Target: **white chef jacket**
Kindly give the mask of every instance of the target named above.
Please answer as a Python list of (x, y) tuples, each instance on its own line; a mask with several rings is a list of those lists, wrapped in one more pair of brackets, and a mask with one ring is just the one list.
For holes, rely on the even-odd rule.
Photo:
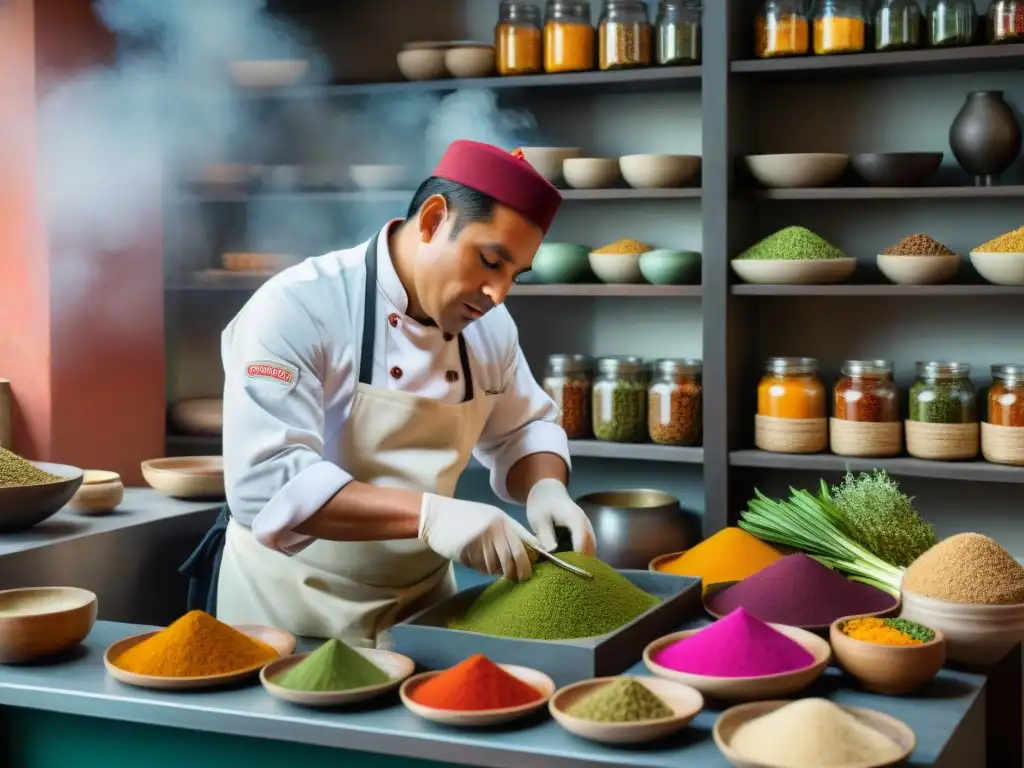
[[(223, 447), (227, 500), (233, 519), (249, 528), (263, 545), (286, 554), (295, 554), (314, 540), (293, 532), (354, 478), (346, 471), (339, 440), (358, 380), (364, 312), (365, 244), (309, 259), (274, 276), (256, 292), (222, 333), (222, 358), (225, 372)], [(489, 414), (474, 456), (490, 470), (491, 487), (501, 499), (513, 502), (506, 487), (507, 472), (521, 457), (540, 452), (555, 453), (570, 465), (567, 436), (558, 423), (557, 407), (535, 380), (518, 343), (518, 331), (505, 306), (498, 306), (464, 329), (477, 397), (485, 397)], [(462, 402), (465, 392), (457, 340), (436, 327), (422, 325), (405, 315), (409, 300), (392, 263), (386, 234), (395, 220), (387, 224), (378, 238), (376, 332), (372, 386), (406, 392), (450, 403)]]

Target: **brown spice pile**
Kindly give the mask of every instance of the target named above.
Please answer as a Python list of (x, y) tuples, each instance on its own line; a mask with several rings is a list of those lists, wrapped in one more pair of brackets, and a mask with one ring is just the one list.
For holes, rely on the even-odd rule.
[(594, 253), (603, 254), (641, 254), (653, 250), (652, 247), (642, 242), (628, 238), (624, 238), (597, 249)]
[(931, 255), (950, 256), (956, 254), (941, 243), (925, 234), (913, 234), (904, 238), (896, 244), (890, 246), (883, 251), (883, 255)]
[(66, 479), (41, 470), (28, 461), (7, 449), (0, 447), (0, 488), (9, 488), (40, 485), (61, 482)]
[(991, 538), (977, 533), (963, 533), (949, 537), (929, 549), (910, 565), (903, 579), (903, 588), (919, 595), (952, 602), (974, 604), (1015, 604), (1024, 602), (1024, 569), (1010, 554)]
[(1024, 253), (1024, 226), (1014, 230), (978, 246), (974, 251), (992, 253)]

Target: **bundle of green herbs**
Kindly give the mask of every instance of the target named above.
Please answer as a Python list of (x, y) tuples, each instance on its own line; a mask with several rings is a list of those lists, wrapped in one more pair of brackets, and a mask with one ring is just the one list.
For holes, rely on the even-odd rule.
[(822, 479), (817, 496), (805, 490), (792, 490), (789, 500), (774, 501), (755, 489), (756, 498), (748, 502), (748, 509), (742, 513), (739, 526), (759, 538), (805, 551), (827, 566), (847, 574), (850, 578), (876, 587), (898, 596), (905, 567), (936, 542), (934, 531), (913, 509), (912, 501), (883, 470), (855, 476), (848, 472), (841, 485), (831, 489)]

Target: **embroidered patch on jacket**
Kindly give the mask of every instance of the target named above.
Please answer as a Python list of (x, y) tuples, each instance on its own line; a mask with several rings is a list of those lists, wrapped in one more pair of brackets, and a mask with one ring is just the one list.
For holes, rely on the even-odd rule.
[(278, 362), (268, 361), (256, 361), (246, 364), (246, 376), (251, 379), (265, 379), (281, 385), (290, 390), (296, 385), (298, 376), (298, 369)]

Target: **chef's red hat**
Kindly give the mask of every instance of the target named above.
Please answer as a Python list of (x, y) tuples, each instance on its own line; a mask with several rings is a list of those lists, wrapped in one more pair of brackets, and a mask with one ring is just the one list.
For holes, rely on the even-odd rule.
[(560, 205), (562, 199), (558, 190), (535, 170), (525, 159), (520, 151), (509, 153), (496, 146), (468, 140), (459, 140), (452, 143), (434, 171), (433, 176), (462, 184), (487, 195), (519, 212), (546, 233)]

